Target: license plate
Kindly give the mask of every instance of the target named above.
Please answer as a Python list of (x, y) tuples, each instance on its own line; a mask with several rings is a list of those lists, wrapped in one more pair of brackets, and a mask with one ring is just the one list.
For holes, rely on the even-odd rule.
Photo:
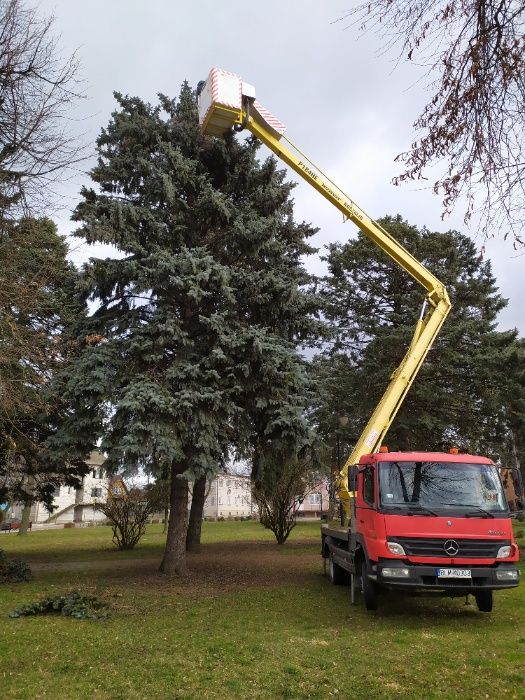
[(441, 568), (436, 570), (437, 576), (439, 578), (471, 578), (471, 570), (459, 569), (445, 568)]

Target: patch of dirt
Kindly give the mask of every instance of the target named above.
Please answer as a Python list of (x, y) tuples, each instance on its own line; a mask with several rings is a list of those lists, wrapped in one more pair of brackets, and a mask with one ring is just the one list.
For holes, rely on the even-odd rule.
[(159, 573), (160, 557), (149, 557), (128, 559), (76, 561), (54, 563), (35, 563), (32, 567), (35, 573), (51, 571), (78, 572), (95, 575), (99, 583), (113, 586), (132, 585), (149, 590), (153, 588), (156, 595), (172, 595), (177, 592), (190, 597), (198, 597), (242, 590), (251, 587), (273, 587), (305, 581), (322, 570), (321, 556), (311, 551), (312, 540), (292, 542), (281, 547), (269, 542), (228, 542), (203, 545), (199, 552), (188, 552), (187, 559), (189, 574), (183, 577), (170, 577)]

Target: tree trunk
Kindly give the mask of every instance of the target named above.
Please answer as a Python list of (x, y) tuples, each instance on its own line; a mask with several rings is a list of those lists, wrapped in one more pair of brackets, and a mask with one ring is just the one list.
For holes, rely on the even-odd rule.
[(335, 473), (331, 473), (330, 476), (328, 488), (328, 498), (327, 521), (329, 522), (333, 520), (337, 517), (336, 512), (337, 508), (336, 499), (336, 480), (337, 476)]
[(18, 535), (27, 535), (29, 526), (32, 501), (25, 500), (24, 504), (19, 531), (18, 530)]
[(169, 514), (169, 507), (167, 504), (164, 509), (164, 520), (163, 533), (164, 535), (167, 531)]
[(163, 574), (185, 576), (188, 572), (186, 561), (186, 540), (188, 513), (188, 480), (177, 477), (184, 471), (183, 465), (173, 464), (171, 474), (170, 497), (170, 514), (164, 555), (159, 569)]
[(193, 551), (198, 549), (200, 545), (201, 537), (202, 521), (204, 506), (206, 495), (206, 486), (207, 480), (205, 474), (194, 482), (191, 508), (190, 512), (188, 528), (186, 540), (186, 547), (187, 551)]

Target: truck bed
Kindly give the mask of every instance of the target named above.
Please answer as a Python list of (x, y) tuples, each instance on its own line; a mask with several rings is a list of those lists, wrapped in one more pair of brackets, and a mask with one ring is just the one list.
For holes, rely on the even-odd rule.
[(329, 536), (339, 540), (348, 541), (350, 534), (350, 528), (330, 525), (321, 525), (321, 531), (323, 536)]

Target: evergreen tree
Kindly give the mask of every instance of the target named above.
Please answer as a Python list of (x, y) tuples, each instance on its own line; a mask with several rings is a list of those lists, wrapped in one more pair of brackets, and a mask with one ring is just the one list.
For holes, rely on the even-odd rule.
[[(417, 229), (398, 217), (385, 217), (380, 223), (440, 279), (448, 289), (453, 305), (453, 309), (389, 431), (388, 443), (392, 448), (438, 450), (457, 444), (462, 450), (499, 456), (509, 430), (509, 396), (525, 395), (519, 385), (517, 371), (508, 371), (517, 364), (511, 361), (517, 350), (517, 334), (515, 330), (502, 332), (496, 330), (497, 315), (508, 303), (499, 294), (490, 263), (481, 259), (470, 239), (455, 231), (440, 233)], [(351, 418), (347, 430), (349, 442), (355, 441), (389, 381), (391, 373), (399, 364), (410, 341), (421, 306), (422, 292), (418, 284), (363, 236), (347, 244), (330, 246), (328, 256), (329, 274), (325, 281), (323, 294), (326, 302), (327, 316), (336, 328), (334, 345), (319, 362), (319, 368), (326, 367), (327, 360), (334, 361), (336, 372), (330, 380), (339, 387), (345, 386), (347, 392), (345, 409)], [(318, 406), (321, 421), (331, 398)]]
[(82, 463), (68, 463), (64, 458), (56, 459), (47, 448), (46, 441), (54, 430), (59, 412), (64, 409), (58, 396), (52, 393), (50, 382), (54, 374), (63, 367), (74, 347), (74, 340), (65, 331), (76, 318), (83, 316), (83, 306), (75, 301), (74, 292), (78, 272), (66, 259), (67, 245), (50, 220), (25, 218), (19, 221), (4, 220), (0, 228), (0, 258), (3, 262), (0, 277), (0, 343), (2, 350), (0, 357), (0, 497), (28, 503), (37, 498), (50, 504), (54, 487), (63, 482), (76, 485), (84, 470)]
[(86, 453), (100, 434), (110, 467), (136, 469), (139, 465), (158, 474), (169, 472), (171, 488), (168, 536), (161, 570), (166, 573), (185, 573), (188, 482), (213, 474), (225, 460), (231, 447), (246, 452), (253, 429), (251, 405), (272, 414), (265, 422), (283, 433), (298, 414), (281, 406), (290, 404), (287, 387), (301, 383), (303, 368), (296, 356), (295, 344), (312, 332), (312, 299), (300, 289), (309, 280), (299, 259), (311, 250), (305, 241), (314, 229), (293, 220), (291, 188), (271, 157), (259, 164), (255, 140), (207, 139), (199, 133), (194, 92), (184, 83), (178, 101), (161, 96), (157, 106), (116, 94), (119, 107), (98, 140), (99, 160), (91, 175), (99, 190), (85, 189), (73, 218), (82, 224), (77, 234), (90, 242), (112, 243), (122, 255), (119, 259), (93, 259), (83, 270), (81, 286), (85, 297), (98, 305), (81, 334), (88, 339), (70, 371), (62, 379), (64, 393), (77, 408), (64, 424), (55, 446)]
[(504, 378), (507, 382), (501, 387), (506, 396), (505, 406), (508, 426), (507, 438), (502, 456), (502, 464), (508, 467), (521, 469), (522, 481), (525, 485), (525, 341), (521, 338), (516, 344), (514, 351), (506, 359), (506, 374)]

